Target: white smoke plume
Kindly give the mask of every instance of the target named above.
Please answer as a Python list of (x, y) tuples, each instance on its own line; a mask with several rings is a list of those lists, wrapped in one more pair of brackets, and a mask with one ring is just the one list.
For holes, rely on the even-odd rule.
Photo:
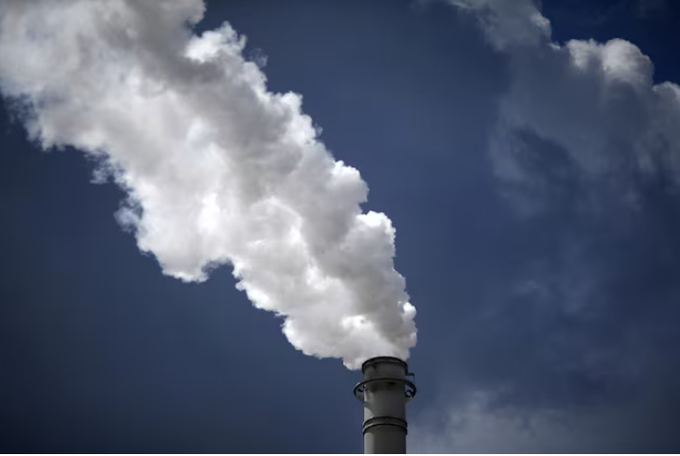
[(301, 112), (301, 97), (293, 93), (278, 94), (267, 91), (265, 77), (256, 64), (243, 58), (244, 40), (226, 23), (219, 29), (196, 36), (191, 29), (203, 16), (205, 7), (201, 0), (130, 1), (120, 0), (4, 1), (0, 4), (0, 89), (21, 110), (29, 135), (45, 149), (72, 146), (103, 161), (98, 176), (105, 174), (128, 192), (128, 199), (116, 217), (135, 233), (140, 250), (153, 253), (165, 273), (186, 281), (204, 281), (212, 266), (230, 263), (239, 286), (256, 306), (284, 317), (283, 332), (294, 347), (312, 356), (342, 358), (346, 367), (355, 368), (372, 355), (392, 355), (405, 359), (416, 342), (415, 309), (408, 301), (404, 279), (393, 267), (395, 230), (383, 213), (363, 213), (359, 205), (366, 200), (368, 189), (357, 170), (334, 159), (319, 138), (310, 118)]

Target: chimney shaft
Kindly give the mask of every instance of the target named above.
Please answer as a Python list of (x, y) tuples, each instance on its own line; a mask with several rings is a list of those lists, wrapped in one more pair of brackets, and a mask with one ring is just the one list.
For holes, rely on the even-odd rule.
[(406, 403), (415, 396), (416, 386), (406, 378), (414, 375), (409, 373), (407, 364), (398, 358), (390, 357), (375, 357), (364, 362), (362, 366), (363, 380), (355, 386), (354, 395), (364, 404), (364, 418), (363, 429), (365, 454), (383, 454), (387, 453), (398, 454), (406, 453), (406, 443), (407, 425), (405, 413)]

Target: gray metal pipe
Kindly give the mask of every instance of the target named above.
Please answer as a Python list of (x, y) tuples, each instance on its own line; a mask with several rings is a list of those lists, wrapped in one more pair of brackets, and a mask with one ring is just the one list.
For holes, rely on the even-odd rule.
[(416, 386), (406, 377), (413, 376), (408, 370), (407, 364), (399, 358), (385, 356), (372, 358), (362, 364), (363, 380), (355, 386), (354, 395), (364, 404), (364, 420), (363, 424), (364, 454), (406, 454), (406, 436), (407, 432), (406, 411), (406, 403), (416, 395)]

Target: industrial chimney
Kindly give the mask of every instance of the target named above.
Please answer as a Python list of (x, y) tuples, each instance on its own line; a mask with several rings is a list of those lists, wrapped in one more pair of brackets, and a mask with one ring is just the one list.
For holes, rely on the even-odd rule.
[(406, 378), (414, 375), (408, 372), (408, 366), (403, 360), (394, 357), (382, 356), (369, 359), (362, 364), (363, 380), (354, 387), (354, 395), (364, 404), (364, 420), (363, 424), (364, 454), (401, 454), (406, 453), (406, 443), (407, 425), (405, 414), (406, 403), (416, 395), (416, 386)]

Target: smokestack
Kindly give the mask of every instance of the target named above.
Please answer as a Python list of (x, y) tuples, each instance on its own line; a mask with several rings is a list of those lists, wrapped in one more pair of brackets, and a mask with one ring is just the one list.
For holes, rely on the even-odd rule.
[(354, 395), (364, 404), (364, 420), (363, 424), (364, 454), (406, 454), (406, 443), (407, 425), (405, 413), (406, 405), (416, 394), (416, 386), (406, 378), (414, 375), (408, 372), (408, 365), (399, 358), (385, 356), (370, 358), (362, 364), (363, 380), (354, 387)]

